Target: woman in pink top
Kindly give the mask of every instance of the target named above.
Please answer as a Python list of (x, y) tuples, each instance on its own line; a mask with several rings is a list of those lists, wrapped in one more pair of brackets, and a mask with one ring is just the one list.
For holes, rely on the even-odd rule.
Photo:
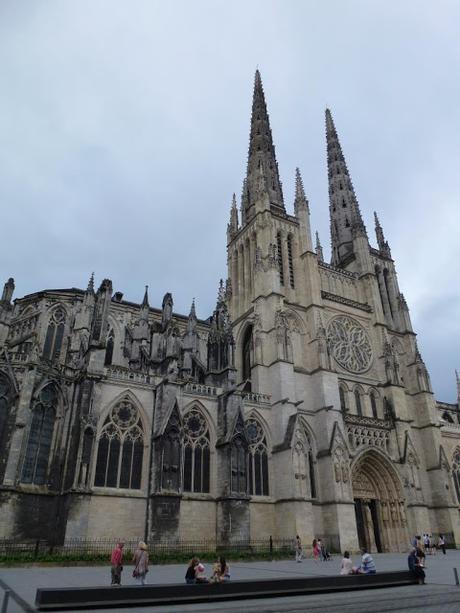
[(317, 541), (317, 539), (314, 539), (312, 544), (313, 554), (314, 559), (317, 563), (319, 561), (321, 553), (321, 550), (319, 545)]

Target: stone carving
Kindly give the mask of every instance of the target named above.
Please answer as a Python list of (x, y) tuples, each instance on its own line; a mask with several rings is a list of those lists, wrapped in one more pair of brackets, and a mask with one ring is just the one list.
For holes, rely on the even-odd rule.
[(358, 373), (364, 372), (369, 369), (372, 361), (372, 350), (368, 335), (364, 329), (359, 323), (347, 316), (338, 316), (329, 323), (328, 330), (328, 341), (331, 353), (334, 358), (340, 366), (351, 372)]

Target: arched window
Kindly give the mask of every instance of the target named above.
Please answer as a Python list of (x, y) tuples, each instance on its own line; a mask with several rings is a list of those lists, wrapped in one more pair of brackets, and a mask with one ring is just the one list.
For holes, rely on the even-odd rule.
[(457, 499), (460, 506), (460, 449), (457, 448), (454, 453), (452, 465), (452, 474), (456, 492)]
[(248, 456), (248, 476), (249, 486), (248, 490), (250, 495), (258, 495), (269, 496), (269, 488), (268, 458), (266, 437), (261, 426), (257, 420), (253, 419), (249, 419), (246, 423), (246, 432), (249, 443)]
[(373, 417), (376, 419), (378, 418), (377, 406), (375, 394), (373, 391), (371, 391), (370, 396), (371, 408)]
[(361, 397), (360, 393), (358, 389), (356, 389), (354, 393), (356, 409), (357, 413), (358, 416), (362, 416), (362, 408)]
[(113, 329), (111, 329), (108, 335), (106, 346), (104, 365), (107, 366), (111, 365), (112, 363), (114, 347), (114, 333)]
[(281, 285), (284, 285), (284, 273), (283, 262), (282, 245), (281, 232), (277, 232), (277, 255), (278, 259), (279, 275)]
[(245, 332), (243, 337), (242, 352), (242, 381), (251, 381), (252, 352), (252, 336), (253, 330), (252, 326), (248, 326)]
[(65, 310), (61, 307), (57, 307), (52, 313), (48, 327), (44, 345), (43, 356), (46, 359), (53, 360), (58, 359), (61, 351), (64, 332), (65, 320)]
[(197, 492), (208, 493), (210, 490), (210, 453), (209, 432), (206, 420), (199, 411), (192, 409), (183, 417), (184, 441), (184, 467), (183, 490), (187, 492)]
[(144, 434), (142, 422), (138, 410), (129, 399), (124, 399), (115, 405), (106, 419), (99, 437), (94, 486), (133, 489), (141, 489), (141, 483), (144, 446)]
[(293, 235), (288, 235), (287, 240), (288, 262), (289, 273), (290, 287), (295, 289), (294, 276), (293, 255), (292, 236)]
[(24, 483), (31, 483), (39, 485), (45, 484), (47, 479), (50, 453), (54, 430), (58, 400), (58, 396), (56, 388), (54, 384), (50, 384), (42, 389), (32, 409), (32, 417), (23, 465), (21, 481)]
[(343, 386), (339, 386), (339, 387), (340, 406), (343, 413), (347, 413), (348, 409), (346, 397), (346, 392)]

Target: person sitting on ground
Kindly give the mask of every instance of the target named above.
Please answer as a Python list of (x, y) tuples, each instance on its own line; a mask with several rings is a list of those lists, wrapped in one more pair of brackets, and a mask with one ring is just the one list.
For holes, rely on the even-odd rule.
[(209, 583), (208, 579), (206, 578), (204, 565), (198, 560), (198, 563), (195, 568), (195, 582), (196, 584), (205, 583)]
[(348, 575), (355, 574), (357, 569), (353, 568), (352, 561), (350, 558), (350, 553), (347, 551), (345, 551), (343, 557), (341, 564), (341, 569), (340, 574), (343, 575)]
[(425, 584), (425, 573), (422, 566), (420, 565), (420, 561), (417, 556), (417, 552), (416, 548), (412, 548), (408, 557), (408, 565), (409, 569), (417, 578), (419, 584)]
[(225, 558), (221, 557), (215, 560), (213, 567), (213, 573), (210, 579), (210, 582), (225, 582), (230, 580), (230, 572), (229, 567), (226, 562)]
[(359, 574), (376, 574), (376, 567), (372, 556), (368, 553), (366, 548), (361, 548), (362, 557), (361, 560), (361, 566), (357, 568)]
[(195, 584), (196, 582), (196, 578), (195, 569), (199, 562), (199, 558), (193, 557), (190, 561), (186, 571), (185, 580), (187, 584)]

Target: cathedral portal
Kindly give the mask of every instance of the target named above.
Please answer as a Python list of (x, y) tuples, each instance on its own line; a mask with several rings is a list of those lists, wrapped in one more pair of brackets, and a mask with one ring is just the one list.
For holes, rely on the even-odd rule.
[(405, 510), (405, 504), (399, 479), (390, 462), (381, 454), (373, 450), (365, 453), (359, 457), (353, 468), (352, 480), (358, 538), (360, 547), (365, 547), (370, 551), (376, 552), (397, 551), (405, 551), (409, 541)]

